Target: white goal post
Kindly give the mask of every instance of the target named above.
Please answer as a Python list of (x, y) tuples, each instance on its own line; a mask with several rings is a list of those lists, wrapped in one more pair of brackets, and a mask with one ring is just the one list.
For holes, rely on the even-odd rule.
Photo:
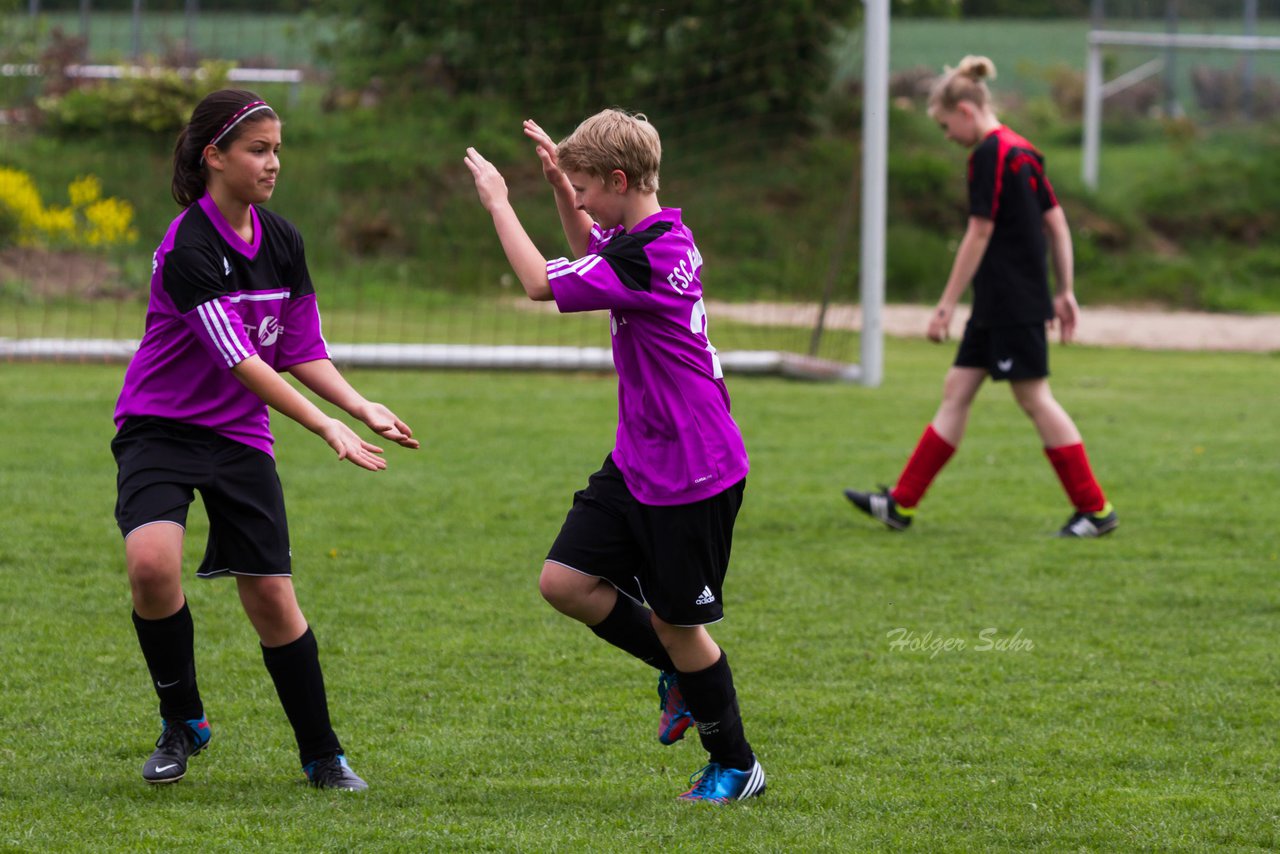
[(887, 199), (888, 91), (890, 0), (865, 0), (863, 113), (862, 208), (860, 251), (860, 300), (862, 311), (858, 381), (867, 386), (879, 387), (883, 376), (883, 341), (882, 310), (885, 299), (885, 240)]
[(1090, 190), (1097, 190), (1100, 152), (1102, 103), (1105, 97), (1139, 81), (1160, 68), (1159, 61), (1154, 61), (1109, 82), (1103, 82), (1102, 49), (1107, 46), (1236, 51), (1243, 52), (1280, 51), (1280, 37), (1266, 37), (1247, 35), (1188, 34), (1091, 30), (1087, 37), (1083, 139), (1082, 180)]

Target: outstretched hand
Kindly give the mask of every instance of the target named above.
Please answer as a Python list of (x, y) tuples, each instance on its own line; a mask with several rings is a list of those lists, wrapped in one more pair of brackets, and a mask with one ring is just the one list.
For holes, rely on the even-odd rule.
[(468, 147), (464, 162), (473, 175), (477, 191), (482, 205), (491, 212), (496, 208), (506, 204), (508, 200), (508, 191), (504, 178), (492, 164), (481, 156), (473, 147)]
[(385, 469), (388, 463), (380, 456), (383, 452), (381, 448), (363, 440), (349, 427), (341, 421), (331, 418), (319, 434), (337, 453), (339, 460), (345, 459), (358, 466), (373, 471), (379, 471)]
[(356, 415), (372, 430), (386, 440), (395, 442), (403, 447), (411, 449), (416, 449), (420, 447), (420, 442), (412, 437), (412, 429), (383, 404), (369, 401)]
[(525, 120), (523, 124), (523, 130), (526, 136), (536, 143), (536, 152), (542, 164), (544, 177), (554, 186), (566, 181), (566, 176), (558, 164), (557, 147), (549, 135), (534, 120)]
[(1074, 341), (1076, 328), (1079, 316), (1079, 307), (1073, 293), (1058, 294), (1054, 299), (1054, 308), (1055, 318), (1059, 325), (1060, 339), (1062, 344), (1068, 344)]

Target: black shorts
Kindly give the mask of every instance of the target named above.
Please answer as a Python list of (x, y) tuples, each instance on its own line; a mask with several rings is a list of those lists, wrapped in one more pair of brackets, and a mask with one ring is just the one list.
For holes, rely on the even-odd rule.
[(744, 495), (745, 479), (709, 499), (688, 504), (668, 506), (646, 505), (636, 500), (625, 484), (622, 475), (609, 454), (598, 472), (591, 476), (586, 488), (574, 494), (574, 503), (546, 560), (576, 571), (604, 579), (637, 602), (646, 602), (661, 620), (677, 626), (697, 626), (716, 622), (723, 618), (722, 587), (729, 563), (734, 523)]
[(204, 428), (160, 418), (128, 418), (110, 445), (118, 466), (118, 498), (114, 515), (124, 537), (141, 527), (156, 522), (172, 522), (184, 527), (195, 489), (200, 491), (210, 523), (208, 542), (197, 576), (206, 578), (222, 575), (291, 576), (289, 536), (282, 489), (272, 456)]
[(955, 367), (984, 368), (994, 380), (1023, 380), (1048, 377), (1048, 348), (1045, 322), (1005, 327), (976, 327), (971, 320), (967, 323), (954, 363)]

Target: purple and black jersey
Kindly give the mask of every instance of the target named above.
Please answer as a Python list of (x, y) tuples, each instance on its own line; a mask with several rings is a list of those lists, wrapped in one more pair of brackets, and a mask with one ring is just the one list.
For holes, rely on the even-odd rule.
[(973, 281), (972, 318), (976, 325), (987, 327), (1032, 324), (1053, 318), (1053, 308), (1049, 294), (1043, 214), (1059, 204), (1044, 170), (1043, 156), (1025, 139), (1003, 125), (986, 136), (976, 147), (969, 158), (969, 211), (972, 216), (988, 218), (994, 221), (994, 230)]
[(715, 348), (709, 343), (700, 276), (702, 258), (678, 210), (667, 208), (640, 222), (629, 232), (620, 226), (605, 232), (593, 225), (587, 255), (575, 261), (560, 259), (547, 263), (549, 283), (560, 312), (610, 310), (613, 360), (619, 379), (619, 421), (613, 459), (635, 499), (647, 505), (687, 504), (709, 498), (735, 485), (747, 475), (749, 464), (741, 434), (730, 414), (730, 402)]
[(229, 225), (208, 194), (175, 218), (155, 254), (145, 331), (138, 350), (128, 367), (114, 416), (117, 428), (130, 416), (154, 416), (208, 428), (221, 435), (270, 454), (273, 442), (267, 405), (234, 376), (230, 369), (254, 354), (279, 372), (303, 362), (329, 358), (300, 234), (287, 220), (267, 210), (251, 207), (254, 242), (248, 245)]

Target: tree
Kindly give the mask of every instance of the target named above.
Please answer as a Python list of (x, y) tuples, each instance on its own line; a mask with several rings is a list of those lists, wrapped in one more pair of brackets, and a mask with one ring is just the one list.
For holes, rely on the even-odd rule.
[(829, 46), (839, 24), (848, 23), (857, 8), (846, 0), (777, 0), (768, 4), (735, 4), (714, 0), (695, 0), (663, 8), (634, 0), (595, 4), (557, 0), (515, 0), (501, 5), (473, 0), (324, 0), (320, 8), (338, 13), (345, 22), (326, 50), (349, 84), (377, 75), (393, 88), (447, 87), (455, 92), (500, 95), (563, 118), (582, 115), (612, 104), (643, 104), (647, 111), (721, 119), (767, 114), (779, 120), (804, 121), (816, 97), (825, 91), (829, 81)]

